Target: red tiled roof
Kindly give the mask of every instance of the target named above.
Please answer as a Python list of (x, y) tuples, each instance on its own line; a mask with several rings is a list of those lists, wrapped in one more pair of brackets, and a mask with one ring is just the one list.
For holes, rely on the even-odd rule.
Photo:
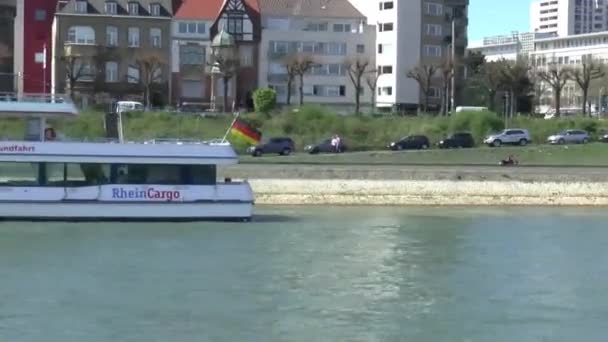
[[(225, 1), (226, 0), (184, 0), (176, 13), (174, 17), (178, 19), (207, 20), (212, 20), (216, 19)], [(259, 13), (259, 5), (258, 0), (243, 0), (251, 9), (258, 13)]]

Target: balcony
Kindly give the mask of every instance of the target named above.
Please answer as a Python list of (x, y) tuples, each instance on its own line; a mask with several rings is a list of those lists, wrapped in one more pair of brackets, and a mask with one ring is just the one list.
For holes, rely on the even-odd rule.
[(94, 44), (83, 44), (69, 43), (65, 43), (64, 48), (64, 54), (67, 56), (93, 56), (98, 54), (99, 50), (99, 46)]

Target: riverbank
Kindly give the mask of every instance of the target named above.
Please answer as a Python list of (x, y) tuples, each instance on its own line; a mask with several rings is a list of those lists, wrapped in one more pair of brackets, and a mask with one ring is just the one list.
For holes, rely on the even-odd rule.
[(383, 205), (406, 206), (457, 206), (468, 205), (479, 206), (518, 205), (533, 206), (608, 206), (608, 182), (599, 183), (581, 182), (566, 183), (562, 182), (539, 182), (535, 183), (516, 181), (460, 181), (438, 180), (417, 181), (411, 180), (345, 180), (335, 179), (331, 180), (309, 179), (250, 179), (257, 204), (306, 205)]
[(366, 166), (340, 165), (278, 165), (242, 164), (220, 170), (221, 175), (235, 179), (247, 179), (252, 184), (257, 204), (314, 205), (339, 205), (456, 206), (464, 205), (485, 206), (513, 205), (540, 206), (608, 206), (608, 173), (605, 168), (510, 167), (430, 166), (388, 166), (370, 165)]

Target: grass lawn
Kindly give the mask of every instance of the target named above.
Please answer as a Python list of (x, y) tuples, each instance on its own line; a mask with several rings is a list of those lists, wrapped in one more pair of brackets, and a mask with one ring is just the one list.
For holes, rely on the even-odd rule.
[(447, 150), (433, 149), (425, 151), (377, 151), (344, 153), (339, 155), (331, 154), (311, 155), (304, 153), (297, 153), (287, 157), (270, 155), (260, 157), (242, 156), (241, 163), (272, 163), (315, 164), (376, 164), (409, 165), (423, 164), (430, 165), (497, 165), (500, 160), (512, 154), (519, 160), (521, 165), (536, 166), (608, 166), (608, 144), (594, 143), (586, 145), (553, 146), (547, 145), (532, 145), (525, 147), (506, 147), (494, 148), (484, 147), (469, 149), (455, 149)]

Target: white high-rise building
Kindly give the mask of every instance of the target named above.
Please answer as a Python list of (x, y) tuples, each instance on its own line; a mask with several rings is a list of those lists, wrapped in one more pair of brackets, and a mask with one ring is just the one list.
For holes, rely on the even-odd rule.
[(531, 31), (541, 33), (551, 33), (560, 36), (566, 36), (576, 34), (581, 34), (604, 31), (608, 30), (608, 1), (604, 0), (534, 0), (531, 5), (530, 15), (531, 25)]
[[(406, 76), (408, 71), (419, 65), (440, 65), (447, 59), (451, 58), (452, 50), (452, 23), (454, 23), (454, 53), (457, 59), (463, 58), (467, 43), (468, 9), (469, 0), (348, 0), (367, 17), (368, 24), (376, 26), (376, 58), (377, 68), (381, 74), (377, 82), (377, 107), (389, 107), (407, 111), (417, 108), (422, 102), (423, 95), (416, 81)], [(442, 88), (439, 72), (433, 81), (429, 94), (431, 107), (438, 109), (441, 104)], [(462, 69), (457, 69), (454, 95), (457, 106), (460, 93), (459, 83), (464, 73)]]

